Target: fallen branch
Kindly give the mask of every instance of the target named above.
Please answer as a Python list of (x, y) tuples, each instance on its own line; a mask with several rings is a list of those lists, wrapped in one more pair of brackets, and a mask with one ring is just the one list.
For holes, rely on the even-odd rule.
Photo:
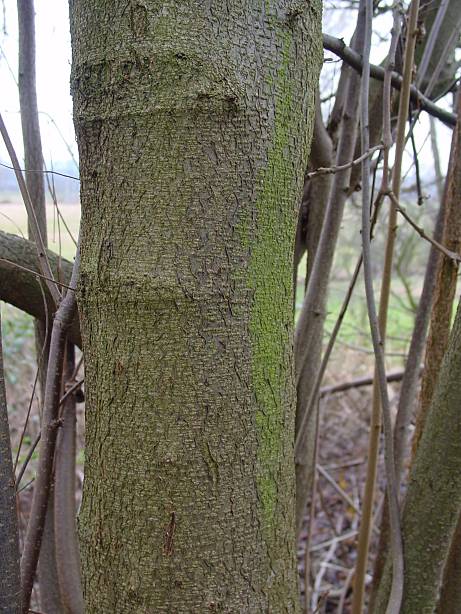
[[(320, 396), (323, 397), (352, 389), (373, 385), (373, 376), (366, 376), (338, 384), (322, 387), (320, 390)], [(386, 374), (387, 383), (402, 381), (404, 374), (404, 370), (392, 372)], [(422, 373), (422, 366), (420, 370), (420, 376)]]

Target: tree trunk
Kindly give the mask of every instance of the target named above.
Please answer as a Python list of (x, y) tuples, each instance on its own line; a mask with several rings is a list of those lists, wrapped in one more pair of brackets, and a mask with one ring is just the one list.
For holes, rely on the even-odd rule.
[[(17, 0), (18, 18), (19, 49), (18, 68), (18, 85), (24, 148), (25, 177), (28, 191), (30, 195), (41, 236), (46, 247), (47, 244), (47, 232), (44, 176), (42, 172), (44, 166), (40, 130), (36, 86), (35, 17), (34, 0)], [(40, 589), (40, 607), (48, 614), (61, 614), (62, 606), (59, 593), (55, 556), (54, 519), (54, 502), (50, 500), (48, 507), (38, 569)], [(35, 332), (35, 342), (39, 375), (40, 407), (42, 411), (48, 361), (50, 321), (36, 320), (34, 324)], [(28, 229), (30, 240), (33, 236), (29, 219)]]
[(292, 353), (292, 272), (294, 232), (312, 128), (315, 90), (321, 61), (320, 2), (290, 3), (285, 0), (210, 2), (114, 2), (74, 0), (70, 3), (73, 50), (72, 90), (82, 178), (82, 268), (79, 301), (86, 366), (87, 422), (85, 481), (80, 526), (86, 611), (91, 612), (297, 612), (298, 604), (295, 558), (293, 441), (294, 435), (294, 391)]

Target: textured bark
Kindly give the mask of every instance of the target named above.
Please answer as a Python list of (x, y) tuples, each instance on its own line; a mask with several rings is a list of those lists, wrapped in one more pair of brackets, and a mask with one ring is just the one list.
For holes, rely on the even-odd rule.
[[(413, 443), (414, 450), (416, 450), (424, 428), (427, 414), (432, 399), (444, 354), (448, 345), (457, 280), (458, 266), (446, 257), (442, 256), (439, 261), (436, 283), (434, 301), (431, 318), (425, 358), (424, 373), (421, 386), (420, 406), (416, 418), (416, 425)], [(445, 217), (442, 243), (448, 249), (456, 253), (461, 250), (461, 214), (459, 205), (461, 197), (461, 121), (458, 122), (453, 135), (449, 166), (444, 196), (445, 200), (444, 213)], [(461, 110), (461, 96), (458, 95), (458, 114)]]
[[(39, 277), (40, 271), (37, 263), (36, 250), (34, 243), (11, 234), (0, 231), (0, 299), (10, 304), (40, 320), (44, 321), (48, 312), (51, 316), (55, 309), (53, 300), (44, 282)], [(70, 280), (72, 269), (72, 263), (47, 250), (49, 260), (54, 275), (61, 283), (68, 284)], [(69, 330), (69, 338), (76, 346), (81, 347), (81, 339), (78, 318), (77, 314)], [(46, 299), (46, 305), (44, 299), (44, 295)]]
[(449, 554), (446, 561), (437, 609), (437, 614), (459, 614), (461, 607), (461, 584), (460, 580), (461, 576), (461, 514), (458, 518), (456, 529), (452, 539)]
[[(447, 346), (454, 300), (457, 282), (457, 267), (445, 257), (441, 257), (438, 272), (435, 301), (431, 321), (431, 333), (426, 356), (426, 363), (429, 373), (423, 379), (420, 410), (418, 417), (415, 435), (415, 447), (417, 446), (425, 423), (428, 403), (431, 402), (433, 390), (436, 384), (441, 362)], [(459, 205), (461, 197), (461, 121), (458, 121), (454, 134), (450, 168), (448, 173), (446, 191), (446, 225), (444, 231), (443, 244), (449, 249), (459, 253), (461, 246), (461, 218)], [(458, 518), (457, 528), (451, 544), (444, 572), (443, 584), (438, 607), (439, 613), (454, 614), (460, 611), (461, 605), (460, 575), (461, 561), (461, 518)], [(458, 117), (461, 110), (461, 97), (458, 92)]]
[[(411, 471), (403, 515), (403, 530), (405, 567), (404, 582), (405, 590), (401, 614), (432, 614), (435, 610), (442, 581), (443, 568), (457, 524), (461, 507), (461, 422), (459, 418), (459, 409), (461, 402), (461, 388), (459, 384), (461, 376), (461, 310), (459, 307), (447, 351), (442, 364), (441, 371), (415, 461)], [(381, 585), (374, 614), (385, 612), (390, 576), (387, 565)]]
[(72, 90), (82, 178), (82, 271), (79, 303), (86, 363), (87, 426), (85, 479), (80, 528), (85, 599), (87, 612), (298, 612), (293, 507), (294, 393), (292, 359), (292, 284), (293, 238), (314, 113), (314, 97), (321, 57), (320, 2), (290, 3), (282, 0), (210, 2), (111, 2), (71, 1), (71, 29), (73, 44)]
[(20, 595), (19, 550), (15, 487), (11, 450), (4, 377), (1, 335), (1, 317), (0, 320), (0, 612), (7, 614), (18, 614), (20, 610)]

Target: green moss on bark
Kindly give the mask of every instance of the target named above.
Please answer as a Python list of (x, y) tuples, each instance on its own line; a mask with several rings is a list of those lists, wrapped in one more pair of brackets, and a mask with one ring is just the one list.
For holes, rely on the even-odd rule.
[(306, 161), (311, 134), (307, 131), (298, 142), (300, 146), (299, 159), (292, 159), (292, 143), (300, 124), (300, 115), (305, 111), (300, 105), (296, 91), (297, 85), (290, 71), (293, 62), (294, 42), (292, 30), (287, 27), (280, 32), (281, 62), (276, 75), (276, 101), (273, 144), (269, 152), (267, 166), (261, 176), (261, 189), (256, 203), (257, 219), (257, 239), (251, 253), (249, 272), (250, 285), (255, 294), (250, 325), (252, 344), (252, 375), (257, 404), (256, 422), (259, 434), (258, 487), (266, 530), (275, 531), (276, 511), (280, 491), (287, 488), (280, 462), (293, 439), (293, 418), (294, 388), (291, 357), (293, 325), (292, 306), (292, 289), (293, 245), (297, 215), (298, 196), (302, 185), (302, 175), (299, 165)]

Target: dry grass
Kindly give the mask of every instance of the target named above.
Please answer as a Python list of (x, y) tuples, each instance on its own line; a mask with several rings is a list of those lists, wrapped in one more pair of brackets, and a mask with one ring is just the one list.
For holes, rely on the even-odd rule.
[[(67, 258), (72, 259), (75, 253), (75, 244), (65, 227), (54, 205), (47, 205), (48, 236), (49, 248)], [(25, 208), (21, 203), (3, 203), (0, 204), (0, 230), (22, 236), (27, 238), (27, 216)], [(80, 204), (64, 204), (59, 206), (59, 212), (67, 225), (75, 241), (77, 240), (80, 217)]]

